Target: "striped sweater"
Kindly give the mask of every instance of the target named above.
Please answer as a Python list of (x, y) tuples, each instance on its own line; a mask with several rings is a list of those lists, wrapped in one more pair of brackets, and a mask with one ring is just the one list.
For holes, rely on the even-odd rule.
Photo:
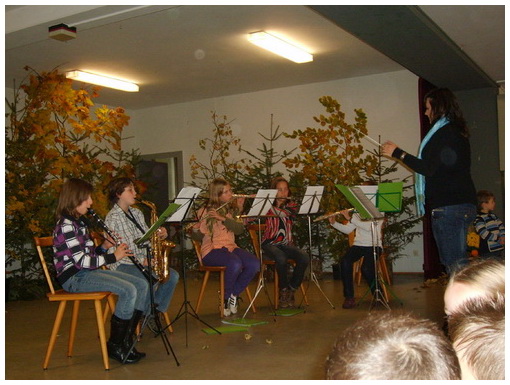
[(80, 219), (64, 216), (63, 215), (57, 223), (53, 233), (53, 246), (54, 256), (53, 260), (57, 275), (57, 279), (61, 285), (68, 279), (75, 274), (84, 269), (94, 270), (106, 264), (116, 262), (115, 254), (110, 254), (100, 255), (101, 247), (96, 248), (89, 234), (86, 224)]
[(504, 244), (499, 243), (501, 239), (505, 234), (504, 223), (493, 213), (488, 213), (478, 212), (477, 216), (474, 222), (474, 225), (477, 233), (480, 237), (480, 244), (479, 249), (481, 255), (485, 252), (492, 252), (499, 251), (504, 249)]

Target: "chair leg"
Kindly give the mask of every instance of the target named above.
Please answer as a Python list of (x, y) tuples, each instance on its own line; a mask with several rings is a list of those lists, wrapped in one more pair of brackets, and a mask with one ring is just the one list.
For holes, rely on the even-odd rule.
[(109, 370), (109, 363), (107, 347), (106, 340), (106, 335), (104, 326), (103, 317), (102, 305), (101, 300), (94, 300), (95, 305), (96, 317), (99, 335), (100, 340), (100, 344), (105, 370)]
[(67, 301), (60, 301), (60, 302), (55, 319), (47, 350), (47, 351), (43, 365), (43, 369), (46, 370), (48, 367), (52, 352), (54, 348), (56, 340), (61, 323), (66, 306)]
[(306, 305), (309, 305), (308, 300), (306, 295), (306, 291), (304, 287), (303, 283), (301, 283), (300, 287), (303, 297), (304, 301)]
[(170, 320), (168, 315), (167, 312), (165, 312), (163, 313), (165, 320), (166, 324), (169, 325), (167, 329), (170, 333), (173, 333), (173, 328), (172, 328)]
[(223, 310), (224, 306), (223, 302), (224, 300), (224, 271), (221, 271), (220, 274), (220, 281), (219, 285), (220, 289), (219, 302), (219, 308), (220, 318), (224, 318), (224, 314)]
[(386, 256), (387, 255), (383, 254), (379, 257), (379, 265), (383, 276), (387, 284), (390, 285), (392, 284), (390, 274), (389, 276), (389, 272), (386, 261)]
[(276, 266), (274, 266), (274, 309), (277, 310), (279, 305), (279, 278), (278, 274), (276, 270)]
[(105, 305), (105, 309), (103, 313), (103, 322), (106, 324), (110, 311), (111, 311), (112, 315), (114, 314), (116, 303), (113, 294), (110, 294), (107, 298), (107, 302)]
[(250, 303), (252, 304), (251, 307), (253, 313), (256, 313), (256, 309), (253, 300), (253, 296), (252, 298), (251, 292), (249, 288), (250, 287), (246, 287), (246, 292), (249, 302)]
[(354, 281), (356, 282), (359, 287), (361, 283), (362, 275), (361, 270), (364, 259), (364, 257), (361, 257), (358, 261), (354, 263), (353, 267)]
[(208, 281), (210, 272), (209, 271), (205, 271), (204, 276), (202, 281), (202, 285), (199, 294), (199, 296), (197, 301), (197, 305), (195, 311), (198, 315), (205, 289), (206, 286)]
[(78, 300), (74, 301), (71, 322), (70, 331), (68, 345), (67, 357), (72, 357), (73, 350), (77, 324), (79, 312), (80, 305), (80, 301)]

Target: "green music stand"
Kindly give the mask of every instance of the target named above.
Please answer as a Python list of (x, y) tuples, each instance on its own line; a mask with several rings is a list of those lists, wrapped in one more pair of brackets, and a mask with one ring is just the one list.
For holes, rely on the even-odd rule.
[[(372, 239), (374, 240), (377, 229), (377, 220), (384, 218), (384, 215), (365, 194), (360, 186), (349, 187), (338, 184), (336, 186), (344, 195), (349, 202), (355, 209), (356, 211), (363, 220), (370, 220), (371, 222)], [(391, 310), (388, 303), (380, 289), (378, 269), (377, 265), (378, 249), (377, 245), (373, 244), (373, 254), (375, 274), (374, 282), (369, 283), (370, 287), (375, 286), (372, 303), (371, 302), (370, 310), (376, 303), (381, 303), (386, 309)]]
[(402, 202), (403, 182), (393, 182), (389, 183), (379, 183), (376, 198), (376, 207), (382, 212), (400, 212), (402, 209)]

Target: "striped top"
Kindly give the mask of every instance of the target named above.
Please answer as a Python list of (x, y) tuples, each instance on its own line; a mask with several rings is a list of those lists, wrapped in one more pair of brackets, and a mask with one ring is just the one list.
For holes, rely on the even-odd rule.
[(83, 269), (94, 270), (108, 263), (116, 262), (114, 254), (99, 255), (100, 247), (96, 248), (93, 241), (90, 237), (87, 226), (83, 220), (65, 216), (63, 216), (57, 223), (53, 233), (53, 247), (54, 255), (53, 262), (56, 270), (58, 282), (62, 285), (69, 278)]
[(292, 231), (292, 225), (297, 212), (298, 206), (295, 202), (290, 202), (280, 207), (273, 206), (266, 215), (270, 215), (266, 219), (266, 228), (263, 237), (262, 244), (283, 245), (289, 245), (293, 244)]
[(505, 234), (504, 223), (493, 213), (488, 213), (478, 212), (477, 216), (474, 222), (474, 225), (477, 233), (480, 237), (480, 244), (479, 249), (481, 255), (484, 252), (490, 252), (499, 251), (504, 249), (504, 244), (499, 243), (501, 239)]

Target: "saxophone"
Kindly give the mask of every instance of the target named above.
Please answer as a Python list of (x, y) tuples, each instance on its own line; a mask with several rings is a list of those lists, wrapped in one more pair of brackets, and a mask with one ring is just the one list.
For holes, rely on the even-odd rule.
[[(170, 260), (169, 258), (171, 250), (177, 245), (169, 240), (162, 240), (158, 237), (157, 232), (154, 232), (150, 239), (152, 251), (152, 264), (153, 272), (157, 275), (159, 283), (163, 283), (167, 282), (170, 276)], [(158, 217), (155, 204), (149, 201), (137, 199), (136, 200), (140, 203), (150, 208), (151, 212), (151, 226), (157, 221)]]

